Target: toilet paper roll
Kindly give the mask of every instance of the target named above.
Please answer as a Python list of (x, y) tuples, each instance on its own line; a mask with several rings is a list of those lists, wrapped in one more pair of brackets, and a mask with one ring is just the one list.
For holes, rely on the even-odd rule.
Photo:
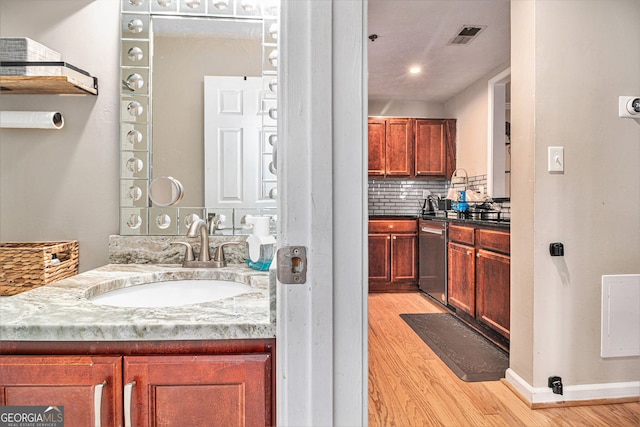
[(51, 129), (61, 129), (64, 124), (64, 120), (62, 114), (58, 112), (26, 111), (0, 111), (0, 128), (28, 128)]

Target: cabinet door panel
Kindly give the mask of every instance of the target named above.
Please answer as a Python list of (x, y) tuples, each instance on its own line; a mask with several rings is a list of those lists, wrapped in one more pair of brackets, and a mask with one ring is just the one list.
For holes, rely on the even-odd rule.
[(385, 173), (385, 119), (373, 119), (369, 118), (368, 123), (368, 174), (372, 176), (383, 176)]
[(504, 336), (509, 338), (510, 320), (510, 258), (507, 256), (483, 250), (479, 250), (477, 260), (477, 299), (476, 306), (478, 319), (494, 329)]
[(448, 250), (448, 300), (451, 305), (473, 317), (475, 313), (475, 248), (454, 243), (449, 243)]
[(446, 173), (446, 147), (445, 126), (443, 120), (416, 120), (415, 151), (415, 172), (416, 176), (440, 176), (444, 177)]
[[(0, 361), (0, 389), (4, 390), (1, 404), (7, 406), (57, 406), (64, 407), (64, 426), (69, 427), (85, 427), (95, 425), (96, 410), (99, 410), (102, 426), (112, 426), (121, 425), (122, 415), (121, 357), (83, 356), (1, 356)], [(100, 402), (100, 408), (95, 408), (96, 385), (103, 384)]]
[(391, 281), (404, 281), (417, 282), (417, 271), (416, 264), (417, 255), (416, 250), (417, 240), (416, 235), (393, 234), (391, 237), (391, 270)]
[(368, 242), (369, 252), (369, 279), (373, 281), (383, 281), (387, 282), (391, 280), (390, 249), (390, 234), (369, 234)]
[(263, 426), (271, 424), (271, 362), (269, 354), (246, 354), (240, 355), (163, 356), (138, 356), (124, 357), (124, 383), (135, 382), (132, 398), (132, 412), (135, 426), (166, 427), (179, 425), (208, 426)]
[(386, 157), (386, 176), (411, 176), (413, 173), (413, 132), (411, 119), (401, 118), (403, 119), (387, 119), (386, 130), (386, 147), (385, 151)]

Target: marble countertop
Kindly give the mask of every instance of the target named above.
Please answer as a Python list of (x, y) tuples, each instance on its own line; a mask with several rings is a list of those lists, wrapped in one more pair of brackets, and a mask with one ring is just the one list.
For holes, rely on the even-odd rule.
[[(253, 270), (243, 265), (232, 265), (223, 268), (209, 269), (184, 268), (173, 264), (111, 264), (13, 296), (0, 298), (0, 341), (79, 341), (200, 340), (262, 338), (274, 338), (276, 301), (274, 280), (270, 280), (270, 273)], [(215, 279), (236, 281), (250, 285), (254, 290), (234, 297), (203, 303), (171, 307), (137, 308), (114, 307), (95, 304), (87, 298), (98, 292), (157, 281), (179, 279)]]

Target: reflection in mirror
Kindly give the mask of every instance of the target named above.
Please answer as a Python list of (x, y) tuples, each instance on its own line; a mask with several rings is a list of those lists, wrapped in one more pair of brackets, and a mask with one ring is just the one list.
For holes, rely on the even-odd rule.
[[(232, 234), (239, 230), (241, 218), (248, 213), (275, 215), (276, 176), (275, 153), (277, 134), (277, 78), (278, 0), (122, 0), (121, 49), (120, 147), (121, 151), (121, 208), (120, 233), (124, 235), (160, 235), (183, 234), (194, 218), (216, 218), (209, 228), (211, 232)], [(213, 120), (206, 109), (205, 78), (214, 77), (246, 80), (257, 79), (256, 94), (250, 102), (256, 119), (242, 133), (251, 135), (252, 145), (247, 145), (245, 138), (235, 138), (242, 146), (233, 146), (233, 141), (219, 137), (206, 138), (206, 124)], [(237, 197), (216, 202), (214, 189), (238, 184)], [(207, 152), (221, 151), (221, 162), (211, 163)], [(180, 192), (169, 180), (169, 176), (183, 184)], [(235, 178), (225, 181), (218, 179), (220, 175)]]
[[(186, 206), (214, 206), (205, 197), (205, 113), (205, 76), (241, 76), (254, 77), (261, 81), (261, 56), (262, 22), (254, 20), (214, 20), (203, 18), (192, 18), (152, 16), (154, 54), (152, 65), (153, 90), (152, 107), (152, 128), (153, 146), (151, 163), (153, 176), (172, 176), (181, 181), (188, 191), (182, 204)], [(257, 121), (256, 133), (261, 124), (260, 116), (254, 116)], [(216, 174), (215, 165), (208, 166), (210, 173)], [(213, 113), (224, 106), (216, 106)]]
[(178, 204), (184, 196), (184, 190), (183, 186), (179, 181), (172, 177), (163, 177), (165, 176), (156, 178), (152, 181), (149, 187), (149, 197), (154, 204), (158, 206), (172, 206)]

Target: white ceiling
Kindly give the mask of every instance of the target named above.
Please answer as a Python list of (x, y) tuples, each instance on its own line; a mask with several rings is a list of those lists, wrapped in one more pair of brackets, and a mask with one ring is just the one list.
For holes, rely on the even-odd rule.
[[(368, 34), (377, 34), (378, 38), (374, 42), (368, 41), (369, 100), (395, 100), (437, 102), (445, 102), (496, 67), (509, 61), (510, 55), (510, 0), (369, 0), (368, 23)], [(466, 46), (447, 45), (464, 25), (479, 25), (487, 27)], [(422, 70), (421, 74), (411, 75), (407, 69), (415, 65), (420, 66)]]

